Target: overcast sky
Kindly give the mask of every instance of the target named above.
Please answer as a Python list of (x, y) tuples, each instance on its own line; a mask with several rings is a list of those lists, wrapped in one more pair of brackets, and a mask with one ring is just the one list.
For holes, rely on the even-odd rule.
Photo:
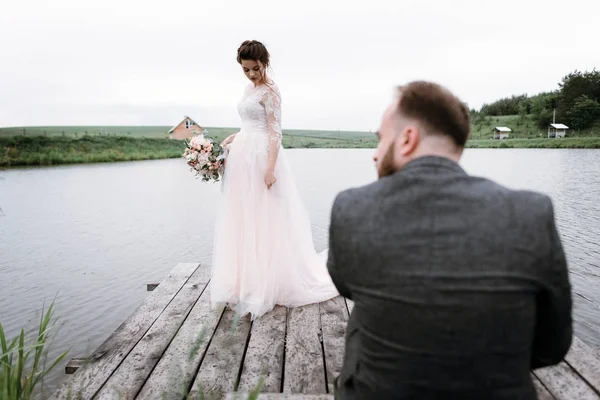
[(163, 1), (133, 0), (44, 0), (4, 1), (0, 8), (0, 126), (43, 125), (174, 125), (187, 113), (203, 126), (239, 126), (236, 105), (247, 82), (235, 58), (237, 48), (244, 39), (257, 39), (266, 44), (271, 54), (274, 77), (282, 90), (284, 128), (374, 130), (395, 86), (417, 78), (441, 82), (475, 108), (500, 97), (555, 89), (562, 76), (573, 70), (600, 67), (599, 0), (542, 1), (534, 0), (395, 0), (330, 0), (289, 2), (281, 0), (238, 1), (228, 0)]

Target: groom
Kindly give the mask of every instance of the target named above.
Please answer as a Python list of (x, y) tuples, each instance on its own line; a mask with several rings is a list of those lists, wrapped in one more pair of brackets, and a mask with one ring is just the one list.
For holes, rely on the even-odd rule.
[(529, 370), (559, 363), (570, 347), (572, 333), (571, 292), (566, 261), (555, 223), (552, 202), (547, 196), (527, 191), (513, 191), (487, 180), (468, 176), (458, 164), (470, 130), (469, 110), (449, 91), (433, 83), (413, 82), (398, 89), (397, 97), (384, 114), (378, 135), (379, 144), (374, 158), (380, 179), (374, 184), (340, 193), (333, 206), (330, 231), (329, 272), (340, 293), (356, 303), (348, 323), (344, 366), (336, 384), (337, 397), (341, 399), (512, 399), (537, 399)]

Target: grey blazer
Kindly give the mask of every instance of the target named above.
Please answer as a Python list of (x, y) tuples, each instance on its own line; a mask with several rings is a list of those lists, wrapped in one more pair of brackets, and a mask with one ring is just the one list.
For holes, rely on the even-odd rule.
[(487, 399), (537, 399), (529, 370), (561, 362), (570, 346), (572, 335), (572, 300), (567, 265), (555, 223), (552, 201), (547, 196), (531, 192), (510, 190), (488, 180), (467, 175), (459, 165), (446, 158), (428, 156), (415, 159), (399, 172), (363, 187), (342, 192), (335, 200), (331, 216), (328, 270), (339, 292), (356, 303), (348, 323), (343, 370), (336, 384), (339, 399)]

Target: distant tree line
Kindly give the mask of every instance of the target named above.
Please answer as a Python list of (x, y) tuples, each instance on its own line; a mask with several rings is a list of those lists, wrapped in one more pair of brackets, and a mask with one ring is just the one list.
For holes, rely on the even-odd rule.
[(553, 112), (555, 108), (557, 122), (564, 123), (575, 129), (585, 129), (591, 126), (596, 119), (600, 119), (600, 71), (594, 70), (583, 72), (577, 70), (565, 76), (558, 85), (560, 89), (549, 92), (545, 92), (532, 96), (526, 94), (516, 95), (498, 100), (492, 103), (483, 105), (480, 110), (471, 110), (472, 116), (478, 118), (489, 116), (523, 115), (532, 115), (537, 125), (541, 128), (545, 128), (552, 122)]

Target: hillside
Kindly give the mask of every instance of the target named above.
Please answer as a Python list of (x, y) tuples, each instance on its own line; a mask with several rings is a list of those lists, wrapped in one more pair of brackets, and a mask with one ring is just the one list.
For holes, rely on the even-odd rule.
[[(138, 138), (150, 138), (163, 139), (168, 137), (169, 126), (49, 126), (47, 127), (22, 127), (0, 128), (0, 137), (26, 136), (62, 136), (74, 138), (80, 138), (86, 136), (110, 136)], [(477, 115), (472, 120), (472, 140), (490, 139), (494, 128), (498, 126), (505, 126), (513, 129), (512, 138), (540, 138), (546, 136), (546, 130), (538, 128), (532, 115), (521, 116), (517, 115), (501, 116), (489, 116)], [(284, 129), (284, 133), (292, 147), (302, 147), (307, 143), (313, 142), (317, 144), (326, 139), (327, 143), (352, 142), (350, 147), (359, 147), (360, 143), (370, 143), (375, 141), (375, 134), (371, 132), (349, 131), (312, 130)], [(590, 128), (583, 130), (569, 130), (568, 137), (600, 137), (600, 119), (597, 119)], [(207, 134), (217, 140), (221, 140), (230, 134), (235, 133), (240, 128), (230, 127), (206, 127)]]
[(52, 136), (81, 137), (86, 135), (97, 136), (116, 136), (135, 137), (158, 138), (168, 138), (167, 132), (172, 126), (38, 126), (34, 127), (14, 127), (0, 128), (0, 136)]
[[(504, 126), (512, 129), (511, 138), (542, 138), (547, 137), (547, 130), (538, 128), (532, 115), (521, 116), (517, 115), (511, 115), (507, 116), (479, 116), (472, 119), (472, 127), (471, 140), (491, 139), (493, 129), (498, 126)], [(590, 128), (582, 130), (573, 129), (568, 131), (567, 137), (600, 137), (600, 118), (594, 122)]]
[[(47, 165), (106, 162), (172, 158), (180, 158), (185, 147), (184, 141), (145, 137), (138, 133), (137, 137), (99, 135), (87, 135), (78, 137), (57, 135), (26, 136), (20, 135), (14, 136), (0, 135), (0, 166)], [(341, 139), (305, 136), (299, 135), (283, 135), (283, 145), (287, 148), (367, 148), (376, 146), (375, 140), (351, 139)], [(227, 131), (211, 132), (215, 140), (220, 141), (225, 138)]]
[[(117, 136), (95, 136), (90, 135), (77, 138), (57, 136), (0, 136), (0, 167), (31, 165), (48, 165), (126, 161), (172, 158), (180, 158), (184, 148), (184, 142), (175, 140)], [(470, 140), (466, 146), (470, 148), (600, 148), (600, 137), (582, 137), (578, 138), (550, 139), (541, 138), (533, 139), (484, 140)], [(374, 148), (378, 145), (376, 139), (345, 139), (316, 137), (299, 135), (284, 135), (283, 144), (285, 148)], [(225, 135), (220, 132), (221, 137), (214, 136), (219, 141)]]
[(526, 93), (502, 98), (488, 104), (484, 104), (479, 110), (471, 109), (470, 114), (476, 120), (480, 120), (485, 117), (524, 115), (520, 120), (523, 125), (535, 121), (535, 126), (544, 131), (553, 120), (570, 127), (575, 136), (584, 136), (593, 135), (593, 128), (597, 127), (600, 119), (600, 71), (594, 68), (590, 71), (582, 71), (576, 70), (562, 77), (561, 81), (557, 85), (557, 89), (532, 95)]
[[(157, 138), (167, 138), (170, 126), (40, 126), (38, 127), (16, 127), (0, 128), (0, 137), (25, 136), (58, 136), (73, 137), (94, 136), (115, 136), (134, 137)], [(317, 138), (351, 140), (370, 139), (374, 138), (374, 134), (369, 132), (346, 131), (309, 130), (289, 129), (284, 129), (284, 135), (291, 136), (296, 136)], [(237, 132), (240, 128), (230, 127), (206, 127), (207, 135), (217, 138), (225, 137), (230, 134)]]

